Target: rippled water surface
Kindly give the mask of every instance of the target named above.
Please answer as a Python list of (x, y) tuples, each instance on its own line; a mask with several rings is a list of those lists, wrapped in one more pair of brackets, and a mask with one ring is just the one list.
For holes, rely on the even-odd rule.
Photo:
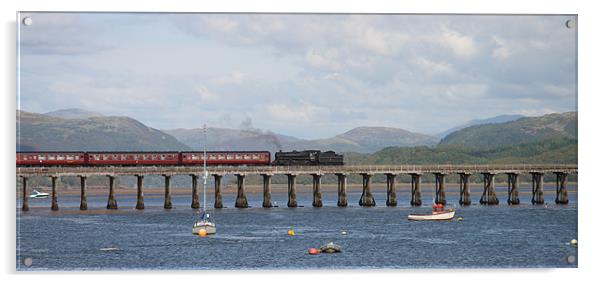
[[(311, 208), (312, 195), (306, 190), (298, 190), (299, 208), (285, 208), (287, 196), (283, 193), (273, 193), (273, 199), (280, 207), (268, 209), (261, 208), (262, 194), (248, 194), (250, 209), (233, 209), (234, 195), (224, 195), (224, 203), (228, 208), (214, 211), (219, 234), (203, 238), (190, 234), (196, 211), (189, 208), (190, 196), (173, 196), (174, 210), (163, 210), (161, 196), (146, 195), (146, 210), (135, 211), (135, 194), (118, 195), (119, 211), (106, 211), (106, 196), (90, 196), (88, 200), (90, 211), (83, 213), (79, 211), (79, 196), (59, 196), (60, 212), (50, 212), (50, 199), (30, 200), (31, 211), (25, 213), (17, 212), (17, 261), (19, 270), (174, 269), (235, 269), (374, 268), (488, 268), (511, 267), (576, 267), (578, 263), (567, 260), (570, 255), (577, 259), (577, 247), (567, 244), (572, 239), (577, 239), (577, 205), (575, 188), (570, 186), (570, 205), (555, 205), (553, 194), (545, 193), (547, 205), (534, 206), (530, 204), (530, 195), (522, 193), (520, 206), (506, 206), (504, 188), (498, 188), (499, 206), (478, 206), (479, 193), (472, 192), (473, 206), (457, 207), (457, 213), (463, 220), (440, 222), (412, 222), (407, 220), (408, 213), (424, 213), (430, 211), (428, 206), (414, 208), (409, 206), (409, 195), (398, 192), (399, 207), (389, 208), (384, 206), (386, 195), (383, 188), (374, 188), (377, 207), (363, 208), (358, 206), (359, 192), (349, 193), (350, 207), (336, 208), (336, 192), (323, 193), (325, 208)], [(331, 241), (341, 245), (344, 252), (337, 254), (308, 255), (309, 247), (317, 247)], [(448, 203), (457, 204), (459, 196), (452, 194), (448, 196)], [(295, 229), (296, 236), (287, 236), (287, 229)], [(423, 196), (426, 204), (431, 202), (427, 190)], [(547, 192), (553, 191), (554, 187), (546, 188)]]

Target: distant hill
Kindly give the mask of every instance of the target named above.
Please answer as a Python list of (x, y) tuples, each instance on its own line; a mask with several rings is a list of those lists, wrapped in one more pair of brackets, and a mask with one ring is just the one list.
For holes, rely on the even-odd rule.
[[(286, 150), (304, 150), (308, 149), (329, 150), (334, 150), (338, 152), (360, 152), (365, 153), (374, 152), (388, 146), (436, 145), (438, 139), (431, 136), (415, 133), (396, 128), (378, 127), (359, 127), (334, 137), (325, 139), (308, 140), (257, 130), (243, 130), (212, 128), (207, 128), (207, 149), (212, 150), (267, 150), (271, 151)], [(172, 135), (182, 142), (195, 149), (200, 149), (203, 138), (201, 129), (176, 129), (174, 130), (163, 130), (167, 133)]]
[(449, 134), (462, 129), (467, 128), (471, 126), (487, 124), (495, 124), (508, 122), (517, 120), (524, 117), (526, 117), (522, 115), (501, 115), (490, 118), (484, 119), (478, 119), (472, 120), (460, 125), (447, 130), (434, 136), (438, 137), (443, 139)]
[(525, 117), (514, 121), (496, 124), (488, 124), (473, 126), (454, 132), (446, 136), (438, 145), (451, 145), (475, 148), (489, 148), (499, 146), (537, 142), (556, 138), (577, 139), (577, 116), (576, 112), (567, 112), (550, 114), (538, 117)]
[(505, 164), (515, 164), (519, 163), (532, 164), (557, 163), (577, 164), (577, 140), (566, 138), (555, 138), (546, 140), (515, 145), (498, 146), (486, 149), (469, 148), (460, 146), (439, 146), (430, 148), (425, 146), (413, 147), (389, 147), (372, 154), (349, 153), (345, 155), (345, 162), (349, 164), (376, 164), (380, 165), (401, 164)]
[(390, 146), (415, 146), (420, 145), (433, 146), (437, 144), (438, 139), (434, 137), (423, 134), (410, 132), (402, 129), (386, 127), (358, 127), (329, 139), (314, 140), (313, 142), (317, 145), (319, 149), (326, 149), (330, 148), (338, 151), (368, 153), (374, 152)]
[(43, 115), (67, 119), (86, 119), (92, 117), (100, 117), (104, 116), (104, 115), (97, 112), (94, 112), (86, 110), (74, 108), (70, 108), (72, 109), (63, 109), (45, 113)]
[(190, 148), (169, 135), (158, 130), (148, 127), (136, 120), (126, 117), (92, 117), (85, 119), (64, 119), (41, 114), (17, 111), (17, 150), (80, 150), (84, 151), (103, 150), (189, 150)]
[[(260, 150), (277, 151), (284, 148), (282, 146), (301, 140), (296, 138), (255, 129), (249, 130), (243, 130), (207, 127), (207, 150)], [(162, 130), (173, 136), (186, 145), (196, 150), (201, 150), (204, 137), (202, 128), (197, 128), (193, 129), (184, 129)]]

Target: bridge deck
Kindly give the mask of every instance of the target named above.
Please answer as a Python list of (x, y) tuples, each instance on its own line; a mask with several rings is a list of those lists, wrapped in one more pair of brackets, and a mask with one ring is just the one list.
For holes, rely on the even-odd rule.
[[(226, 166), (208, 167), (209, 174), (227, 175), (232, 174), (254, 175), (265, 174), (364, 174), (414, 174), (437, 173), (449, 174), (460, 173), (491, 173), (495, 174), (510, 173), (527, 174), (531, 172), (538, 172), (547, 173), (556, 172), (577, 173), (577, 164), (488, 164), (486, 165), (358, 165), (336, 166)], [(153, 166), (119, 167), (16, 167), (16, 175), (25, 177), (34, 176), (66, 176), (83, 175), (87, 176), (102, 175), (188, 175), (192, 174), (199, 175), (203, 172), (202, 166)]]

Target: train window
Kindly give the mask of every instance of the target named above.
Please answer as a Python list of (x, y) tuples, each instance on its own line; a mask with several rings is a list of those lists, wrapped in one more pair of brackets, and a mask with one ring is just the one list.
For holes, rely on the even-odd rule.
[(243, 154), (243, 159), (247, 160), (250, 159), (250, 155), (246, 154), (244, 156)]
[(41, 155), (37, 158), (40, 160), (46, 160), (46, 156), (42, 155)]
[(236, 160), (241, 159), (241, 155), (240, 154), (236, 154), (235, 157), (235, 159), (238, 159)]
[(68, 155), (66, 156), (66, 160), (74, 160), (74, 156)]
[(162, 154), (160, 157), (161, 160), (165, 160), (165, 154)]
[(217, 160), (216, 155), (212, 154), (210, 156), (209, 154), (209, 159), (212, 160), (216, 160), (216, 158)]
[(57, 160), (65, 160), (65, 157), (62, 155), (57, 155)]
[(227, 156), (226, 154), (226, 159), (229, 160), (234, 159), (234, 156), (232, 154), (228, 154)]
[(257, 154), (253, 154), (252, 157), (253, 160), (255, 160), (259, 159), (259, 155)]
[(121, 160), (127, 160), (127, 156), (124, 154), (121, 155)]
[(219, 160), (224, 160), (225, 158), (226, 157), (222, 154), (219, 154), (218, 157)]
[(152, 160), (156, 160), (157, 156), (158, 155), (154, 154), (152, 156)]
[(53, 155), (49, 155), (48, 158), (48, 160), (54, 160), (57, 158)]

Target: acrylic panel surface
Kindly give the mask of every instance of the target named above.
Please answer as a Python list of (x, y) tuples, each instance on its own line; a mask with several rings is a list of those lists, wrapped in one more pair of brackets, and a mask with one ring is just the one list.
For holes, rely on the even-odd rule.
[[(24, 12), (17, 14), (17, 211), (17, 270), (216, 269), (507, 268), (577, 268), (577, 17), (573, 15), (278, 14), (220, 13), (68, 13)], [(455, 211), (454, 218), (444, 221), (408, 221), (408, 214), (433, 214), (433, 203)], [(216, 234), (191, 234), (192, 227), (203, 211), (210, 213), (217, 228)], [(342, 251), (330, 254), (325, 245), (332, 242)]]

